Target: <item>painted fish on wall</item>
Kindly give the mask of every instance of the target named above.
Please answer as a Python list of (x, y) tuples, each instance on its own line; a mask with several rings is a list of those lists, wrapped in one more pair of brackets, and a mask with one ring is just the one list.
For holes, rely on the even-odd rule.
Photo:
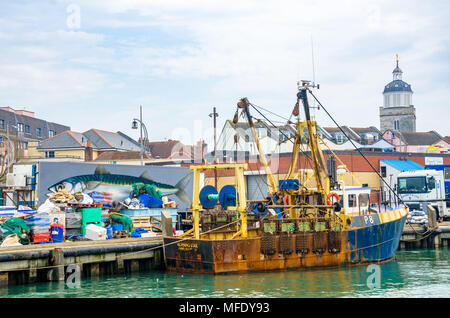
[(53, 193), (58, 192), (58, 189), (64, 189), (69, 193), (82, 192), (87, 193), (92, 191), (101, 192), (107, 192), (112, 194), (112, 199), (116, 201), (122, 201), (127, 198), (132, 190), (132, 183), (142, 183), (154, 185), (165, 195), (175, 195), (184, 203), (189, 206), (192, 203), (185, 191), (185, 189), (191, 178), (191, 173), (182, 178), (175, 186), (154, 181), (148, 175), (146, 171), (139, 177), (126, 175), (112, 174), (103, 167), (99, 165), (94, 172), (94, 174), (82, 175), (67, 178), (56, 183), (51, 186), (47, 189)]

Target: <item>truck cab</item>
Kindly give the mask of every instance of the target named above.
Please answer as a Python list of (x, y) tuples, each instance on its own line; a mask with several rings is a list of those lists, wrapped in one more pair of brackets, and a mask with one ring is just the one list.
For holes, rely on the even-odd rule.
[(427, 211), (427, 205), (431, 205), (436, 211), (439, 218), (449, 217), (450, 215), (447, 208), (445, 193), (444, 176), (442, 171), (430, 170), (413, 170), (402, 172), (398, 175), (397, 190), (400, 197), (404, 203), (408, 206), (410, 210)]
[(439, 165), (427, 165), (426, 164), (425, 169), (432, 170), (440, 171), (442, 172), (444, 176), (445, 188), (446, 197), (447, 207), (450, 208), (450, 165), (447, 165), (441, 164)]

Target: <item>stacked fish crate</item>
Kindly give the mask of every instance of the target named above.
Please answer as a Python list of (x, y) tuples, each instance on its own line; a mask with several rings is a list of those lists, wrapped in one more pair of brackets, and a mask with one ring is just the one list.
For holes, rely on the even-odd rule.
[(30, 227), (31, 231), (31, 240), (36, 243), (45, 242), (51, 241), (50, 240), (51, 235), (50, 230), (50, 217), (49, 213), (45, 212), (41, 212), (34, 214), (29, 217), (25, 219), (25, 223)]
[(93, 200), (96, 203), (102, 203), (104, 207), (109, 208), (113, 207), (112, 206), (112, 194), (107, 192), (99, 192), (93, 191), (89, 193), (89, 195)]
[(411, 224), (424, 225), (428, 225), (428, 217), (426, 212), (422, 211), (413, 210), (408, 213), (407, 219), (407, 223)]

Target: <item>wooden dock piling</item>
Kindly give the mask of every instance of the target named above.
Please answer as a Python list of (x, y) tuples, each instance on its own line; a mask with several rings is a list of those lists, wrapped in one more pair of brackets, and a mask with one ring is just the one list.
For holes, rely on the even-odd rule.
[(428, 248), (430, 249), (444, 247), (448, 247), (448, 242), (450, 239), (450, 221), (445, 221), (438, 223), (433, 227), (429, 226), (428, 227), (417, 225), (405, 225), (399, 246), (400, 250), (404, 249), (415, 248), (415, 249), (422, 248)]
[(0, 248), (0, 287), (15, 284), (24, 284), (45, 281), (63, 282), (76, 274), (82, 278), (98, 279), (108, 275), (118, 275), (139, 272), (143, 270), (151, 270), (163, 268), (164, 264), (161, 258), (162, 248), (162, 240), (159, 236), (150, 238), (136, 238), (116, 239), (101, 241), (85, 241), (50, 244), (29, 245), (5, 248)]

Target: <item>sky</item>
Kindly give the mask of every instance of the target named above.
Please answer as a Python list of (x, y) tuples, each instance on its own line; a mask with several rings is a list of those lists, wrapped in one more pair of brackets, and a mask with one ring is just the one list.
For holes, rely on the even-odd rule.
[[(354, 127), (379, 126), (379, 114), (384, 86), (391, 81), (397, 52), (404, 80), (412, 86), (418, 131), (434, 130), (443, 136), (450, 135), (449, 115), (450, 99), (450, 1), (359, 1), (244, 0), (240, 1), (162, 0), (127, 0), (65, 1), (61, 0), (15, 1), (0, 0), (0, 105), (33, 111), (38, 118), (70, 126), (73, 131), (82, 132), (92, 128), (123, 132), (137, 139), (140, 131), (131, 129), (132, 120), (139, 117), (139, 106), (143, 107), (143, 120), (151, 141), (175, 139), (191, 144), (202, 138), (212, 145), (213, 123), (210, 114), (215, 106), (218, 112), (217, 125), (219, 134), (225, 120), (232, 119), (239, 99), (245, 97), (255, 104), (288, 118), (296, 101), (298, 80), (315, 80), (321, 87), (314, 93), (339, 124)], [(324, 111), (315, 109), (314, 115), (320, 126), (334, 126)]]

